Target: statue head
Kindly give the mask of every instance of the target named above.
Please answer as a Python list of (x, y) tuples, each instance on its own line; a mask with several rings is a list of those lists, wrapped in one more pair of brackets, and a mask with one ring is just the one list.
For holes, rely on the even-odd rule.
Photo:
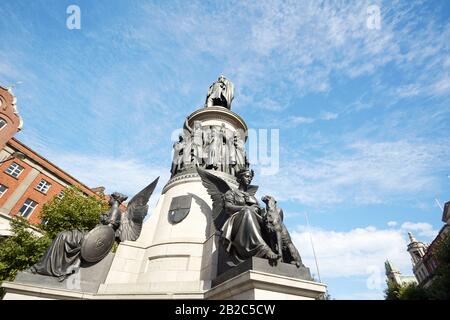
[(113, 201), (117, 201), (119, 204), (120, 205), (123, 201), (127, 200), (128, 197), (127, 196), (123, 194), (118, 192), (111, 193), (109, 202), (111, 205), (115, 202)]
[(249, 169), (241, 169), (237, 174), (237, 181), (239, 184), (243, 184), (247, 186), (250, 185), (251, 182), (254, 176), (254, 171)]
[(222, 73), (218, 78), (218, 82), (225, 83), (226, 78)]
[(261, 200), (263, 202), (270, 207), (274, 207), (275, 206), (277, 202), (274, 197), (273, 197), (269, 195), (266, 195), (262, 197)]
[(195, 121), (194, 122), (194, 128), (197, 129), (201, 128), (201, 121), (197, 120)]

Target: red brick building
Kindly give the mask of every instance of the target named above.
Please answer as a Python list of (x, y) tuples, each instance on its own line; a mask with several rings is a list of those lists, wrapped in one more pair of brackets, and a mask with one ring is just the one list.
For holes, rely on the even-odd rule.
[[(33, 224), (40, 224), (39, 214), (43, 204), (55, 196), (62, 195), (61, 192), (68, 186), (76, 186), (82, 190), (86, 195), (95, 195), (94, 191), (16, 139), (12, 137), (0, 152), (0, 162), (5, 161), (0, 164), (0, 236), (9, 236), (9, 221), (11, 217), (19, 214), (26, 218)], [(16, 158), (12, 158), (12, 155), (18, 152), (26, 156), (22, 159)]]
[(16, 99), (11, 90), (7, 88), (0, 86), (0, 149), (3, 149), (6, 144), (14, 135), (17, 132), (22, 129), (22, 120), (17, 111), (16, 104)]

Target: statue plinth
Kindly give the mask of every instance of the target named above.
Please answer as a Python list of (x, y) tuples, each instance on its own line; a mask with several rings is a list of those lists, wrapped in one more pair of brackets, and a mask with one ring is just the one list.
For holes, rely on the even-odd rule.
[(205, 293), (205, 299), (215, 300), (309, 300), (320, 299), (326, 292), (326, 285), (312, 280), (309, 273), (309, 269), (302, 267), (298, 269), (293, 265), (289, 265), (282, 263), (274, 267), (268, 265), (268, 260), (254, 257), (222, 274), (213, 281), (211, 289)]
[[(245, 135), (245, 142), (248, 134), (248, 129), (247, 125), (243, 119), (236, 113), (226, 108), (218, 106), (213, 106), (199, 109), (190, 114), (187, 119), (190, 126), (193, 127), (195, 121), (201, 121), (203, 126), (210, 126), (215, 125), (220, 126), (223, 122), (226, 126), (226, 127), (234, 131), (242, 131)], [(188, 129), (187, 128), (185, 123), (184, 129)]]

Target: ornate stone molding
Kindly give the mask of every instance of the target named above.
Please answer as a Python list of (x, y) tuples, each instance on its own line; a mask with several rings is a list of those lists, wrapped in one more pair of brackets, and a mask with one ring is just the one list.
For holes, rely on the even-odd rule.
[[(207, 108), (202, 108), (195, 111), (187, 118), (189, 126), (193, 127), (194, 121), (198, 120), (203, 122), (209, 120), (219, 120), (227, 122), (233, 126), (237, 130), (239, 129), (244, 131), (245, 135), (245, 142), (248, 134), (248, 128), (244, 120), (237, 114), (223, 107), (209, 107)], [(187, 129), (185, 125), (183, 129)]]
[[(194, 167), (187, 170), (179, 173), (173, 177), (167, 182), (162, 191), (162, 194), (166, 193), (169, 189), (173, 187), (182, 183), (191, 182), (201, 182), (200, 177)], [(212, 170), (207, 170), (210, 172), (220, 177), (224, 180), (231, 186), (237, 188), (238, 184), (235, 177), (226, 173), (218, 171)]]

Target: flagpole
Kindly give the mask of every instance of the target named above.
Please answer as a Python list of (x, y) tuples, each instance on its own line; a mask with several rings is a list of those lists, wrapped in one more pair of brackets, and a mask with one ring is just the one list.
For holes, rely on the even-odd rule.
[(442, 212), (444, 210), (442, 206), (438, 200), (439, 199), (435, 198), (435, 201), (440, 208)]
[(317, 271), (318, 276), (320, 284), (321, 283), (322, 283), (320, 275), (318, 263), (316, 255), (315, 250), (313, 243), (313, 240), (310, 227), (308, 216), (306, 211), (305, 214), (307, 225), (309, 235), (311, 244), (314, 257)]

